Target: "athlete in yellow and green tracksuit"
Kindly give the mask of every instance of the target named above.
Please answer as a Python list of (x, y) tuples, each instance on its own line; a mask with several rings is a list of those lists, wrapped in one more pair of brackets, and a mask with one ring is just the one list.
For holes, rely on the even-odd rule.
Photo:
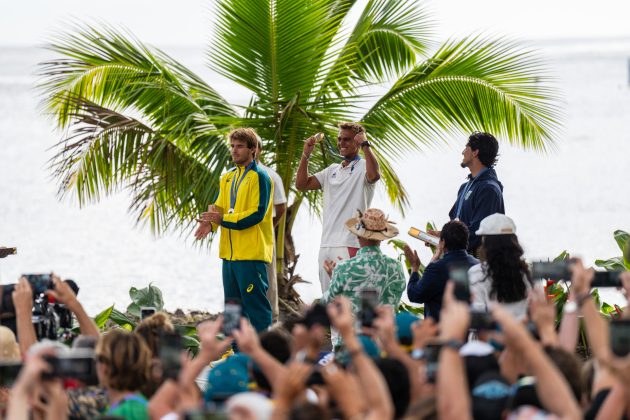
[[(239, 165), (221, 176), (219, 195), (214, 204), (223, 210), (219, 251), (219, 256), (223, 261), (222, 270), (225, 302), (238, 298), (242, 302), (243, 315), (247, 316), (257, 331), (263, 331), (271, 325), (272, 321), (271, 305), (267, 297), (268, 282), (266, 264), (271, 262), (273, 251), (272, 195), (274, 186), (266, 172), (258, 167), (255, 160), (245, 166)], [(213, 225), (213, 231), (217, 226)]]

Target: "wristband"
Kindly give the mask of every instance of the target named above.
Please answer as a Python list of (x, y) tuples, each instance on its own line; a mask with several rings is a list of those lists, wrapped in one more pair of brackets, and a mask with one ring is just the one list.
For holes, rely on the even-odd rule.
[(365, 141), (363, 141), (360, 145), (361, 148), (367, 147), (371, 147), (371, 143), (367, 140)]
[(450, 339), (440, 343), (443, 349), (444, 348), (449, 348), (454, 350), (459, 351), (462, 346), (463, 346), (463, 342), (460, 340), (454, 339)]
[(302, 159), (303, 158), (307, 160), (311, 159), (310, 158), (310, 155), (307, 155), (303, 153), (302, 155)]
[(588, 291), (586, 292), (584, 292), (577, 295), (576, 298), (577, 307), (580, 308), (581, 308), (585, 301), (590, 298), (592, 297), (590, 292)]

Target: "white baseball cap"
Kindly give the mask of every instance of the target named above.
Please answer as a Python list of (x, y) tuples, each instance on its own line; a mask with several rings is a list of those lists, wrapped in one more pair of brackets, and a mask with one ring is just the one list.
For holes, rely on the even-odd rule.
[(478, 236), (489, 235), (495, 235), (516, 234), (516, 227), (514, 221), (509, 217), (503, 214), (495, 213), (485, 218), (481, 221), (479, 229), (474, 233)]

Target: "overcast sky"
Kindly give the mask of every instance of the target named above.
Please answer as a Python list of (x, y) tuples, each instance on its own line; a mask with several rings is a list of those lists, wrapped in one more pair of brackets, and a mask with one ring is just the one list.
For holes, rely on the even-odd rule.
[[(80, 20), (95, 19), (117, 25), (125, 26), (142, 40), (158, 46), (173, 45), (196, 45), (205, 44), (211, 35), (212, 16), (210, 11), (213, 0), (109, 0), (105, 1), (83, 0), (24, 0), (20, 2), (4, 2), (0, 18), (0, 45), (33, 45), (43, 43), (50, 32), (61, 27), (63, 22), (75, 18)], [(454, 35), (482, 31), (494, 34), (502, 34), (522, 39), (587, 38), (600, 37), (630, 37), (630, 0), (529, 0), (522, 2), (511, 0), (433, 0), (429, 4), (437, 23), (438, 34), (443, 38)]]

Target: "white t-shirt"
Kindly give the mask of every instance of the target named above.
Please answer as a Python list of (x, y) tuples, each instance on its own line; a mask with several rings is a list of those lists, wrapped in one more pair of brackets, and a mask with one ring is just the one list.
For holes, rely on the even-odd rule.
[(272, 169), (261, 163), (257, 163), (257, 166), (265, 170), (271, 179), (274, 185), (274, 192), (272, 214), (275, 217), (276, 214), (275, 205), (282, 204), (286, 203), (287, 201), (285, 194), (282, 180), (275, 170)]
[(370, 206), (374, 193), (375, 185), (368, 182), (366, 176), (366, 159), (360, 159), (350, 163), (345, 168), (339, 163), (333, 164), (314, 175), (321, 185), (323, 192), (323, 222), (321, 242), (320, 247), (359, 247), (358, 239), (344, 226), (347, 220), (354, 217), (357, 209), (364, 211)]
[[(496, 303), (497, 299), (490, 296), (492, 285), (492, 278), (489, 276), (486, 277), (484, 262), (473, 266), (469, 269), (468, 273), (470, 285), (470, 291), (472, 295), (472, 309), (485, 311), (489, 309), (489, 303)], [(528, 298), (526, 297), (522, 300), (510, 303), (498, 302), (506, 309), (518, 320), (522, 320), (527, 315), (528, 302)], [(526, 286), (526, 296), (530, 293), (531, 285), (524, 274), (523, 281)]]

